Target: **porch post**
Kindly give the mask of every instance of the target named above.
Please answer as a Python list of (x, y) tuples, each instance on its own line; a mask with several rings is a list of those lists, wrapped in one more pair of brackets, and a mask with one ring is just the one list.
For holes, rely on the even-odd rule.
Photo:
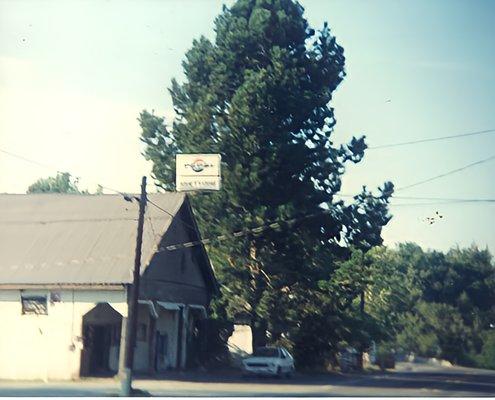
[(181, 345), (180, 368), (185, 369), (187, 365), (187, 341), (189, 321), (189, 306), (185, 304), (182, 313), (182, 326)]
[(118, 374), (121, 377), (124, 372), (125, 365), (124, 360), (124, 353), (127, 339), (126, 335), (127, 329), (126, 330), (127, 322), (127, 317), (122, 317), (121, 331), (120, 342), (119, 353)]
[(148, 347), (149, 352), (148, 371), (151, 374), (156, 373), (156, 367), (155, 363), (156, 353), (156, 319), (152, 316), (150, 319), (150, 321), (148, 337), (149, 349)]

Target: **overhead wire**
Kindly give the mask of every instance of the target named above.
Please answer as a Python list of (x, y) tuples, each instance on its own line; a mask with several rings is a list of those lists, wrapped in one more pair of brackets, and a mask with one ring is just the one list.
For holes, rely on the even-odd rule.
[[(283, 224), (291, 225), (297, 222), (332, 212), (328, 209), (323, 209), (319, 212), (310, 214), (301, 217), (274, 221), (252, 228), (247, 228), (212, 237), (199, 240), (180, 243), (166, 246), (158, 249), (158, 252), (171, 251), (201, 245), (209, 244), (213, 242), (226, 240), (230, 238), (237, 238), (253, 234), (258, 235), (268, 230), (280, 229)], [(393, 207), (399, 206), (420, 206), (443, 205), (451, 205), (455, 204), (468, 203), (472, 202), (471, 199), (457, 199), (453, 200), (448, 200), (425, 203), (410, 203), (388, 204)], [(487, 199), (483, 200), (495, 203), (495, 199)]]
[[(390, 204), (391, 207), (412, 206), (418, 206), (445, 205), (452, 205), (463, 204), (474, 203), (470, 201), (465, 201), (459, 200), (457, 201), (442, 201), (432, 202), (412, 203), (402, 203)], [(494, 201), (491, 201), (491, 203), (495, 203), (495, 199)]]
[(63, 172), (57, 168), (51, 165), (45, 164), (14, 153), (11, 152), (0, 148), (0, 152), (25, 161), (36, 165), (55, 170), (58, 172)]
[[(52, 165), (41, 163), (37, 161), (6, 150), (0, 148), (0, 151), (4, 153), (27, 162), (28, 162), (47, 168), (54, 170), (60, 173), (63, 173), (62, 169), (60, 169)], [(102, 188), (118, 194), (122, 196), (126, 200), (131, 202), (134, 200), (140, 201), (140, 197), (103, 185), (97, 182), (93, 182)], [(158, 209), (167, 214), (174, 219), (175, 217), (173, 214), (166, 210), (147, 198), (147, 202), (148, 202)], [(40, 221), (39, 223), (45, 224), (45, 223), (68, 222), (79, 222), (70, 220), (60, 221), (53, 220), (51, 221)], [(178, 217), (184, 224), (195, 231), (196, 230), (193, 226), (182, 219), (183, 218)], [(75, 175), (71, 175), (79, 178), (81, 177)]]
[(495, 129), (489, 129), (485, 130), (453, 135), (445, 136), (441, 137), (429, 138), (422, 139), (403, 142), (373, 146), (368, 147), (368, 149), (373, 150), (377, 149), (390, 148), (416, 144), (428, 142), (440, 141), (445, 140), (471, 136), (486, 134), (495, 134)]
[[(72, 176), (79, 179), (82, 177), (75, 174), (70, 173), (67, 169), (61, 169), (53, 165), (42, 163), (27, 157), (8, 151), (4, 149), (0, 148), (0, 152), (30, 163), (50, 169), (55, 171), (58, 173), (68, 173)], [(102, 188), (121, 195), (128, 195), (127, 193), (119, 190), (108, 187), (103, 185), (98, 182), (88, 180), (89, 182), (94, 183)]]
[(152, 201), (148, 198), (147, 201), (149, 203), (155, 207), (168, 215), (172, 218), (176, 218), (176, 217), (188, 227), (194, 231), (196, 231), (196, 228), (184, 220), (184, 219), (177, 215), (174, 215), (168, 211), (158, 205)]
[[(441, 140), (451, 138), (476, 135), (484, 133), (495, 133), (495, 129), (474, 132), (458, 135), (446, 136), (444, 137), (399, 143), (391, 145), (386, 145), (371, 147), (370, 148), (386, 147), (417, 143), (427, 141)], [(495, 156), (492, 156), (487, 159), (479, 161), (449, 172), (403, 187), (397, 188), (396, 190), (401, 190), (434, 180), (463, 170), (476, 165), (489, 161), (495, 157)], [(65, 172), (61, 169), (52, 165), (45, 164), (18, 154), (0, 148), (0, 152), (2, 152), (9, 155), (34, 164), (60, 172)], [(123, 196), (127, 200), (131, 200), (133, 198), (139, 201), (138, 197), (129, 195), (128, 193), (103, 185), (97, 182), (94, 182), (102, 188)], [(444, 200), (443, 198), (427, 197), (406, 197), (392, 196), (395, 198), (425, 200)], [(335, 196), (344, 197), (353, 197), (356, 195), (342, 194), (335, 194)], [(490, 199), (477, 199), (471, 201), (487, 202), (491, 202)], [(445, 199), (448, 200), (465, 200), (463, 199)], [(162, 211), (172, 215), (166, 211), (166, 210), (162, 209)], [(152, 203), (154, 206), (160, 208), (156, 204)], [(80, 177), (74, 174), (73, 176), (80, 178)]]
[[(221, 235), (214, 238), (210, 238), (193, 241), (180, 244), (167, 246), (166, 250), (189, 247), (201, 244), (207, 244), (215, 240), (226, 240), (229, 236), (236, 237), (244, 236), (250, 233), (255, 234), (259, 234), (269, 229), (278, 229), (281, 223), (291, 224), (296, 222), (329, 212), (329, 210), (322, 210), (321, 212), (287, 220), (281, 220), (264, 225), (249, 229), (244, 229), (232, 232), (230, 235)], [(494, 199), (450, 199), (419, 197), (394, 196), (393, 198), (399, 199), (436, 200), (441, 202), (429, 203), (413, 203), (391, 204), (389, 206), (417, 206), (477, 202), (494, 202)], [(477, 165), (487, 162), (495, 158), (495, 155), (486, 159), (475, 162), (454, 170), (396, 189), (396, 191), (402, 190), (435, 180), (461, 171), (471, 167)], [(392, 145), (377, 146), (373, 148), (384, 147), (389, 147), (438, 140), (442, 140), (456, 137), (477, 135), (478, 134), (495, 132), (495, 130), (488, 130), (452, 136), (399, 143)], [(0, 149), (1, 152), (28, 162), (48, 168), (60, 171), (59, 169), (54, 167), (2, 149)], [(119, 194), (129, 201), (135, 199), (139, 202), (140, 198), (112, 188), (97, 183), (100, 187)], [(27, 223), (39, 223), (43, 224), (61, 222), (79, 222), (83, 220), (54, 220), (50, 221), (17, 221)], [(173, 218), (177, 217), (171, 213), (147, 198), (147, 200), (150, 204)], [(179, 217), (184, 224), (195, 231), (197, 229)], [(354, 195), (340, 194), (336, 194), (336, 196), (345, 197), (355, 197)], [(134, 217), (127, 220), (137, 220)], [(108, 221), (113, 219), (103, 219)], [(12, 221), (9, 223), (15, 223), (16, 221)], [(151, 217), (148, 217), (151, 222)], [(163, 252), (163, 249), (158, 250)]]
[(495, 154), (485, 159), (477, 161), (456, 169), (447, 172), (442, 174), (438, 175), (404, 186), (394, 189), (397, 191), (408, 189), (412, 187), (418, 186), (422, 184), (430, 182), (456, 173), (465, 170), (474, 166), (482, 164), (490, 161), (495, 159)]
[(187, 242), (170, 245), (159, 249), (159, 253), (168, 250), (174, 250), (191, 247), (203, 244), (208, 244), (215, 241), (223, 241), (233, 237), (241, 237), (250, 234), (258, 235), (267, 230), (281, 228), (281, 224), (292, 225), (297, 222), (324, 214), (329, 214), (332, 210), (322, 210), (319, 212), (310, 214), (301, 217), (288, 219), (282, 219), (266, 223), (266, 224), (251, 228), (246, 228), (217, 236), (214, 237)]
[[(472, 199), (460, 198), (453, 198), (431, 197), (405, 196), (398, 196), (392, 195), (391, 200), (397, 199), (398, 200), (419, 200), (438, 201), (461, 202), (465, 203), (472, 202), (481, 202), (479, 203), (488, 202), (495, 202), (495, 199), (471, 198)], [(337, 194), (339, 193), (333, 195), (337, 197), (349, 198), (353, 198), (357, 196), (352, 194)], [(375, 199), (379, 199), (379, 196), (370, 196)]]

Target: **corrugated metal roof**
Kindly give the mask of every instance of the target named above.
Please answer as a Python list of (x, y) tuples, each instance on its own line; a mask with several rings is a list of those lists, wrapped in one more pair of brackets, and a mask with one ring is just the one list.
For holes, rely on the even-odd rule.
[[(120, 195), (29, 194), (25, 195), (2, 194), (0, 198), (0, 284), (51, 284), (55, 283), (96, 284), (132, 283), (137, 230), (138, 202), (128, 202)], [(142, 251), (142, 265), (145, 266), (155, 251), (157, 244), (172, 221), (172, 217), (148, 204), (146, 212)], [(180, 193), (148, 194), (149, 199), (175, 216), (185, 199), (185, 195)]]

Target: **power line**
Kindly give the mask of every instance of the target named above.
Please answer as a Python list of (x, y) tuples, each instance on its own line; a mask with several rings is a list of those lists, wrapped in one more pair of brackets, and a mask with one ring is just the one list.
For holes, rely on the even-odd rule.
[[(296, 218), (275, 221), (252, 228), (248, 228), (209, 238), (194, 241), (179, 243), (173, 245), (169, 245), (163, 248), (159, 248), (158, 252), (170, 251), (202, 245), (209, 244), (215, 241), (223, 241), (235, 237), (242, 237), (250, 234), (254, 234), (258, 235), (267, 230), (274, 229), (280, 229), (283, 224), (291, 225), (297, 222), (325, 214), (331, 213), (331, 210), (322, 210), (319, 212)], [(445, 201), (425, 203), (413, 203), (391, 204), (389, 206), (414, 206), (449, 205), (467, 203), (473, 202), (469, 199), (462, 200), (457, 199), (453, 201)], [(495, 202), (495, 199), (487, 199), (483, 201)]]
[[(61, 170), (51, 165), (45, 164), (17, 154), (7, 151), (1, 148), (0, 151), (13, 157), (18, 158), (24, 161), (28, 162), (47, 168), (55, 170), (58, 172), (62, 172)], [(125, 200), (132, 202), (134, 199), (140, 202), (140, 198), (137, 196), (131, 195), (116, 189), (114, 189), (96, 182), (92, 182), (100, 186), (102, 188), (116, 193), (123, 196)], [(158, 209), (167, 214), (174, 219), (175, 217), (174, 215), (153, 202), (147, 198), (148, 202)], [(63, 221), (40, 221), (39, 223), (71, 222), (79, 222), (79, 220), (75, 221), (69, 220)], [(180, 220), (187, 226), (195, 231), (196, 229), (191, 225), (178, 216), (177, 218)], [(97, 219), (92, 221), (98, 221)]]
[(371, 146), (367, 148), (371, 150), (386, 148), (389, 148), (421, 143), (438, 141), (458, 138), (486, 134), (491, 134), (495, 133), (495, 129), (490, 129), (488, 130), (478, 131), (467, 133), (462, 134), (445, 136), (441, 137), (422, 139), (397, 143), (380, 145), (376, 146)]
[(430, 178), (408, 185), (395, 189), (396, 191), (403, 190), (423, 184), (441, 178), (445, 177), (464, 170), (477, 165), (485, 163), (494, 159), (495, 159), (495, 155), (493, 155), (485, 159), (475, 162), (439, 175), (434, 176)]
[[(61, 173), (67, 172), (52, 165), (45, 164), (23, 156), (0, 148), (0, 152), (36, 165), (51, 169)], [(455, 201), (459, 200), (463, 201), (467, 201), (467, 199), (438, 198), (434, 197), (427, 197), (393, 196), (394, 199), (403, 199), (426, 200), (440, 200)], [(133, 198), (139, 201), (139, 198), (122, 191), (102, 185), (96, 182), (92, 182), (109, 191), (122, 195), (127, 200), (132, 201)], [(460, 135), (448, 136), (444, 138), (456, 137), (473, 135), (491, 132), (495, 133), (495, 129), (489, 130), (470, 133)], [(470, 203), (477, 201), (482, 202), (492, 202), (492, 199), (469, 199)], [(334, 194), (334, 196), (352, 198), (356, 196), (351, 194)], [(152, 202), (148, 200), (149, 202), (166, 213), (173, 217), (172, 215)], [(436, 138), (434, 139), (426, 139), (423, 141), (441, 140), (442, 138)], [(383, 146), (369, 147), (374, 148), (389, 146), (395, 146), (393, 145), (385, 145)], [(404, 142), (403, 144), (416, 143), (414, 142)], [(70, 174), (77, 178), (81, 178), (74, 174)], [(397, 190), (401, 190), (404, 188), (399, 188)], [(471, 165), (464, 167), (465, 169)], [(415, 142), (421, 142), (420, 140)]]
[(155, 207), (165, 213), (169, 215), (172, 219), (176, 218), (180, 220), (182, 222), (188, 227), (194, 231), (196, 231), (196, 228), (194, 227), (179, 216), (178, 215), (174, 216), (173, 214), (159, 206), (148, 198), (147, 201)]
[[(76, 178), (82, 178), (79, 176), (74, 174), (70, 174), (67, 170), (61, 169), (55, 166), (47, 164), (42, 163), (37, 161), (23, 156), (6, 150), (0, 148), (0, 152), (33, 164), (56, 171), (58, 173), (63, 173), (67, 172), (72, 176)], [(92, 183), (95, 183), (102, 188), (124, 196), (126, 198), (127, 194), (121, 191), (102, 185), (100, 183), (87, 180)]]
[[(404, 206), (415, 206), (436, 205), (448, 205), (465, 204), (474, 203), (474, 202), (467, 200), (457, 200), (455, 201), (442, 201), (430, 202), (424, 203), (426, 202), (420, 203), (408, 203), (390, 204), (391, 207)], [(490, 203), (495, 203), (495, 200), (490, 200), (492, 201), (486, 201)]]
[(25, 161), (36, 165), (55, 170), (58, 172), (63, 172), (56, 167), (33, 160), (25, 157), (0, 148), (0, 152)]
[[(401, 199), (443, 201), (462, 203), (477, 202), (486, 202), (490, 203), (495, 201), (494, 199), (457, 199), (447, 198), (425, 197), (393, 196), (392, 199)], [(369, 148), (377, 148), (397, 146), (409, 144), (454, 138), (465, 136), (470, 136), (488, 133), (495, 133), (495, 129), (436, 138), (393, 144), (371, 147)], [(397, 189), (395, 191), (402, 190), (428, 182), (463, 170), (476, 165), (489, 161), (495, 157), (495, 155), (483, 160), (479, 161), (449, 172), (403, 187)], [(33, 164), (54, 170), (58, 172), (63, 172), (62, 170), (52, 165), (45, 164), (12, 152), (0, 148), (0, 152)], [(131, 201), (135, 199), (139, 202), (141, 200), (136, 196), (130, 195), (119, 190), (94, 182), (102, 188), (113, 192), (123, 196), (126, 200)], [(80, 222), (84, 220), (49, 220), (47, 221), (38, 221), (34, 222), (26, 221), (13, 221), (10, 223), (39, 223), (41, 224), (63, 222)], [(169, 212), (148, 199), (148, 202), (174, 219), (176, 217)], [(392, 206), (417, 205), (432, 205), (440, 203), (410, 203), (406, 204), (389, 204)], [(94, 219), (85, 221), (100, 221), (123, 220), (121, 217), (120, 219)], [(336, 194), (333, 196), (344, 197), (355, 197), (355, 195), (345, 194)], [(178, 217), (185, 225), (194, 230), (196, 229), (181, 218)], [(79, 178), (76, 175), (71, 175)]]
[(424, 197), (404, 196), (392, 196), (392, 199), (411, 200), (430, 200), (457, 202), (495, 202), (495, 199), (484, 199), (474, 198), (470, 199), (456, 198), (446, 198), (428, 197)]
[[(490, 203), (491, 202), (495, 202), (495, 199), (487, 199), (473, 198), (469, 199), (461, 198), (452, 198), (430, 197), (404, 196), (398, 196), (392, 195), (391, 200), (421, 200), (434, 201), (455, 202), (459, 202), (466, 203), (470, 202), (474, 203), (477, 202), (481, 203), (486, 202)], [(334, 196), (348, 198), (353, 198), (358, 195), (346, 194), (334, 194)], [(380, 197), (376, 196), (370, 196), (375, 199), (380, 199)], [(412, 204), (411, 202), (407, 204)]]
[(291, 225), (297, 222), (324, 214), (331, 213), (331, 210), (321, 210), (320, 212), (314, 213), (304, 216), (296, 218), (273, 221), (269, 223), (252, 228), (247, 228), (214, 237), (166, 246), (165, 248), (160, 248), (158, 252), (169, 251), (185, 248), (192, 247), (203, 244), (208, 244), (214, 241), (222, 241), (234, 237), (241, 237), (250, 234), (260, 234), (267, 230), (281, 228), (281, 224)]

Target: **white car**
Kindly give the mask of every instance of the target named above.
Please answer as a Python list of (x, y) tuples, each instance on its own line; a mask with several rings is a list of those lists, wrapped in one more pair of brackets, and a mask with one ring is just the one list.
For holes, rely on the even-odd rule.
[(252, 374), (253, 375), (270, 375), (280, 377), (284, 375), (291, 376), (295, 370), (294, 363), (294, 359), (286, 349), (282, 347), (260, 347), (255, 350), (251, 356), (243, 360), (243, 371), (244, 375)]

